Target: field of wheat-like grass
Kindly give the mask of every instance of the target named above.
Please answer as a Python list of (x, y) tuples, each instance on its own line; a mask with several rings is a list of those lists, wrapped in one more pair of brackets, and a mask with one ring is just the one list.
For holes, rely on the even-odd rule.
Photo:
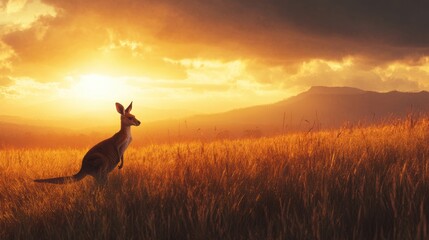
[(345, 129), (313, 133), (294, 134), (268, 138), (219, 141), (209, 143), (193, 142), (168, 145), (154, 145), (130, 149), (126, 152), (124, 168), (110, 173), (107, 187), (102, 188), (96, 185), (90, 176), (77, 183), (58, 185), (32, 183), (32, 179), (69, 175), (78, 172), (85, 149), (0, 149), (0, 239), (375, 239), (428, 239), (429, 231), (429, 120), (422, 119), (417, 122), (403, 121), (375, 127)]

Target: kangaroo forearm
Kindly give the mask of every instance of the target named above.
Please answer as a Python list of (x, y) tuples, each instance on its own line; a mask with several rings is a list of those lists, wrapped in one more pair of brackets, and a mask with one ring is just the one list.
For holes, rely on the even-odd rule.
[(123, 155), (122, 157), (121, 155), (120, 162), (120, 163), (118, 167), (120, 169), (123, 167), (124, 159)]

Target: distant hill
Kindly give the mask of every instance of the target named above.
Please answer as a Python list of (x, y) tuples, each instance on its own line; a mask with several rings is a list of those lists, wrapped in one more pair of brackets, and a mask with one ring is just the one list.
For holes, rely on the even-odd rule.
[[(348, 87), (328, 87), (316, 86), (298, 95), (276, 103), (249, 107), (216, 114), (198, 115), (185, 118), (152, 122), (145, 122), (139, 127), (133, 128), (133, 146), (153, 143), (168, 142), (174, 142), (182, 140), (208, 140), (228, 138), (251, 137), (265, 136), (291, 132), (329, 129), (342, 127), (346, 124), (351, 125), (359, 124), (364, 125), (372, 124), (391, 119), (403, 118), (410, 114), (429, 114), (429, 92), (424, 91), (412, 93), (395, 91), (384, 93), (369, 91)], [(32, 121), (9, 116), (0, 116), (0, 147), (9, 145), (18, 146), (90, 146), (111, 135), (118, 129), (114, 127), (104, 127), (90, 128), (79, 130), (69, 130), (61, 128), (34, 126), (24, 124)]]
[(50, 127), (35, 125), (29, 125), (20, 121), (25, 121), (18, 118), (18, 123), (5, 122), (5, 120), (10, 121), (16, 118), (12, 117), (7, 117), (2, 116), (0, 123), (0, 149), (6, 147), (16, 147), (20, 148), (25, 147), (84, 147), (89, 146), (109, 135), (96, 132), (79, 133), (66, 128)]
[(171, 137), (194, 138), (203, 136), (220, 137), (246, 137), (277, 134), (282, 132), (301, 131), (338, 128), (347, 124), (371, 124), (394, 118), (402, 118), (411, 113), (417, 114), (424, 113), (429, 113), (429, 92), (424, 91), (412, 93), (395, 91), (384, 93), (369, 91), (348, 87), (328, 87), (316, 86), (309, 89), (309, 90), (291, 98), (272, 104), (249, 107), (216, 114), (200, 115), (173, 121), (167, 121), (147, 124), (145, 133), (157, 137)]

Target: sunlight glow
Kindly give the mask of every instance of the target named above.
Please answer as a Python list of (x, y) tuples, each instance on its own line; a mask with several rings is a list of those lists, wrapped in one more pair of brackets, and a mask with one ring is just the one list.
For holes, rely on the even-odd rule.
[(111, 77), (102, 75), (94, 74), (89, 74), (87, 75), (83, 75), (79, 77), (79, 80), (71, 89), (72, 94), (82, 99), (95, 100), (109, 100), (115, 97), (120, 97), (124, 92), (124, 86), (118, 81)]

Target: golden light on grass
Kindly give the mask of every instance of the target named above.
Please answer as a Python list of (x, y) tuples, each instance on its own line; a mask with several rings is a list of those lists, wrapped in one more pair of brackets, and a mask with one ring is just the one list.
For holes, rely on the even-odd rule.
[[(5, 239), (429, 239), (429, 118), (387, 121), (377, 126), (363, 127), (352, 126), (329, 131), (325, 129), (349, 122), (375, 123), (384, 116), (404, 116), (408, 111), (427, 114), (427, 92), (416, 93), (416, 102), (402, 92), (429, 90), (429, 37), (427, 29), (429, 1), (415, 1), (407, 5), (394, 1), (372, 4), (356, 1), (245, 1), (110, 1), (0, 0), (0, 240)], [(32, 179), (71, 175), (79, 170), (86, 147), (109, 136), (120, 127), (114, 102), (135, 102), (135, 113), (143, 123), (125, 155), (124, 168), (113, 172), (105, 189), (95, 185), (91, 177), (70, 185), (35, 184)], [(320, 87), (297, 96), (313, 86), (345, 86), (380, 92), (389, 92), (385, 101), (377, 92), (362, 92), (356, 89), (340, 90), (325, 91)]]
[(105, 239), (114, 236), (121, 239), (368, 239), (428, 239), (427, 225), (429, 206), (429, 144), (429, 121), (423, 118), (419, 122), (411, 121), (392, 122), (376, 127), (359, 128), (353, 127), (315, 133), (294, 134), (268, 138), (204, 142), (192, 142), (169, 145), (154, 145), (129, 149), (125, 156), (124, 168), (111, 173), (107, 189), (97, 189), (90, 177), (75, 184), (57, 186), (32, 183), (32, 179), (49, 176), (71, 175), (80, 168), (80, 159), (87, 149), (0, 149), (0, 197), (1, 201), (0, 222), (0, 239), (52, 238), (59, 239)]

